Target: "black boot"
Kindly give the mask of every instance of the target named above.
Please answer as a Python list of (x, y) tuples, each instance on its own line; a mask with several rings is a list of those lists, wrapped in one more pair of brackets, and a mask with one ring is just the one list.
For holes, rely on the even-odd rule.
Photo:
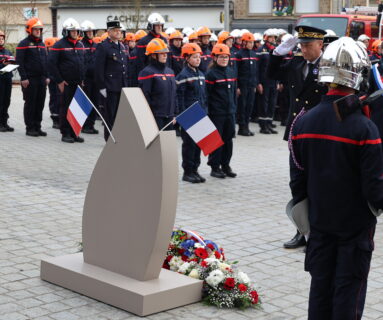
[(27, 130), (26, 133), (27, 136), (36, 137), (40, 136), (39, 135), (39, 132), (35, 130)]
[(245, 136), (249, 136), (249, 133), (246, 127), (247, 126), (239, 125), (238, 135)]
[(254, 136), (254, 132), (250, 131), (249, 124), (250, 123), (247, 123), (246, 128), (249, 136)]
[(82, 133), (91, 134), (98, 134), (99, 132), (98, 130), (93, 127), (84, 127), (81, 131)]
[(73, 138), (74, 142), (83, 143), (85, 141), (84, 138), (83, 138), (79, 136), (78, 137), (76, 136), (74, 137)]
[(212, 168), (210, 176), (211, 175), (213, 177), (223, 179), (227, 176), (225, 174), (221, 169), (221, 168), (217, 167), (219, 168)]
[(38, 132), (39, 136), (47, 136), (47, 132), (43, 131), (40, 129), (36, 132)]
[(187, 172), (185, 171), (183, 175), (182, 180), (187, 182), (194, 183), (199, 183), (201, 182), (199, 178), (192, 172)]
[(289, 241), (283, 244), (284, 248), (289, 249), (294, 249), (305, 246), (306, 245), (306, 241), (304, 236), (297, 231), (296, 235)]
[(67, 134), (68, 135), (63, 135), (61, 139), (62, 142), (70, 143), (74, 143), (74, 139), (71, 135)]
[(0, 132), (7, 132), (8, 131), (5, 125), (0, 125)]
[(199, 174), (198, 171), (195, 171), (193, 172), (195, 176), (199, 179), (201, 183), (203, 183), (207, 180)]
[(260, 133), (263, 134), (269, 134), (271, 133), (266, 125), (266, 124), (265, 120), (259, 120), (260, 129)]
[(278, 131), (277, 131), (273, 129), (271, 121), (268, 121), (266, 124), (266, 126), (269, 132), (273, 134), (278, 134)]
[(9, 132), (13, 132), (14, 130), (14, 128), (9, 126), (8, 124), (5, 124), (6, 131)]
[(229, 165), (225, 166), (224, 167), (223, 165), (222, 170), (226, 176), (233, 178), (234, 178), (238, 175), (235, 173), (234, 173)]

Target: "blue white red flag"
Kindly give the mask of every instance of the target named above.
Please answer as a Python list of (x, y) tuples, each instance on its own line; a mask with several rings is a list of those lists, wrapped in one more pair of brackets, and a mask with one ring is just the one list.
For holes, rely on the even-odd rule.
[(178, 116), (176, 118), (177, 123), (186, 131), (193, 140), (200, 148), (203, 152), (205, 156), (208, 155), (223, 145), (224, 143), (217, 129), (206, 113), (202, 108), (198, 102), (192, 105), (183, 112)]
[(378, 63), (377, 63), (372, 66), (372, 70), (374, 78), (374, 79), (379, 90), (382, 89), (383, 89), (383, 84), (382, 77), (378, 69)]
[(79, 136), (82, 128), (93, 107), (93, 105), (89, 99), (80, 87), (77, 87), (75, 94), (71, 102), (67, 112), (67, 119), (76, 135)]

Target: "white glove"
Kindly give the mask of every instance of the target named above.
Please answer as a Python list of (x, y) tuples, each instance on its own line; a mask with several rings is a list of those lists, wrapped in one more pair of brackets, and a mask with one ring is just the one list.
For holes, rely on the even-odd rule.
[(105, 99), (107, 96), (106, 89), (104, 88), (105, 89), (101, 89), (100, 92)]
[(273, 55), (282, 56), (287, 54), (296, 46), (298, 39), (297, 37), (293, 37), (289, 39), (282, 43), (277, 47), (275, 49), (273, 52)]

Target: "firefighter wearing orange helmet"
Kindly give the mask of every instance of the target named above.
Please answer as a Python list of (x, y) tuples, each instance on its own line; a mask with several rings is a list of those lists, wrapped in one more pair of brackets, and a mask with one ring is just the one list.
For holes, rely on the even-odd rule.
[(379, 62), (382, 57), (382, 41), (378, 39), (373, 42), (371, 47), (372, 53), (370, 57), (371, 63), (374, 64)]
[[(8, 120), (9, 116), (8, 111), (10, 104), (11, 99), (12, 83), (12, 76), (13, 76), (12, 72), (8, 72), (4, 73), (0, 73), (0, 132), (11, 132), (15, 129), (8, 125)], [(0, 70), (6, 66), (11, 63), (14, 63), (14, 58), (9, 50), (5, 48), (5, 33), (0, 30)]]
[(134, 33), (128, 32), (125, 37), (125, 41), (124, 42), (129, 51), (129, 54), (131, 54), (136, 45), (136, 38)]
[(24, 101), (24, 119), (26, 127), (26, 135), (34, 137), (45, 136), (48, 134), (41, 130), (41, 125), (46, 94), (46, 88), (49, 83), (47, 63), (47, 51), (44, 43), (42, 40), (42, 34), (43, 24), (39, 18), (31, 18), (26, 23), (26, 31), (28, 36), (19, 43), (16, 49), (16, 59), (19, 66), (18, 70), (20, 75)]
[(230, 50), (231, 55), (229, 63), (229, 65), (232, 69), (236, 71), (237, 70), (236, 63), (237, 58), (236, 57), (236, 50), (237, 49), (233, 48), (234, 40), (234, 38), (229, 32), (225, 31), (221, 31), (218, 36), (218, 40), (217, 44), (224, 44), (228, 46)]
[(204, 27), (200, 27), (197, 32), (198, 37), (200, 45), (202, 51), (201, 58), (201, 62), (199, 68), (203, 73), (206, 73), (209, 65), (210, 64), (212, 59), (211, 52), (209, 46), (209, 44), (210, 38), (212, 34), (209, 28), (205, 26)]
[(169, 38), (170, 48), (170, 66), (173, 70), (176, 76), (180, 73), (182, 69), (184, 64), (184, 60), (181, 54), (181, 52), (183, 36), (181, 32), (176, 30), (172, 33), (171, 33)]
[[(150, 63), (139, 73), (138, 81), (152, 111), (159, 129), (161, 129), (173, 120), (178, 111), (177, 109), (176, 96), (176, 89), (175, 76), (173, 70), (166, 65), (169, 51), (167, 44), (160, 38), (155, 38), (150, 41), (146, 47), (145, 53)], [(171, 125), (166, 128), (166, 130), (173, 130), (173, 126)]]

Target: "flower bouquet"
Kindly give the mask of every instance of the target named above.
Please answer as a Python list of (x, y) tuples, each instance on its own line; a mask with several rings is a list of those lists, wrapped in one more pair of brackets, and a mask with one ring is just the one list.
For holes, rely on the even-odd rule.
[(260, 300), (257, 291), (253, 288), (247, 275), (236, 268), (236, 262), (231, 263), (227, 262), (222, 248), (212, 241), (204, 239), (194, 232), (181, 229), (177, 229), (173, 231), (166, 258), (163, 264), (164, 268), (204, 281), (203, 288), (203, 299), (204, 303), (222, 308), (235, 308), (244, 309), (250, 307), (260, 307)]

